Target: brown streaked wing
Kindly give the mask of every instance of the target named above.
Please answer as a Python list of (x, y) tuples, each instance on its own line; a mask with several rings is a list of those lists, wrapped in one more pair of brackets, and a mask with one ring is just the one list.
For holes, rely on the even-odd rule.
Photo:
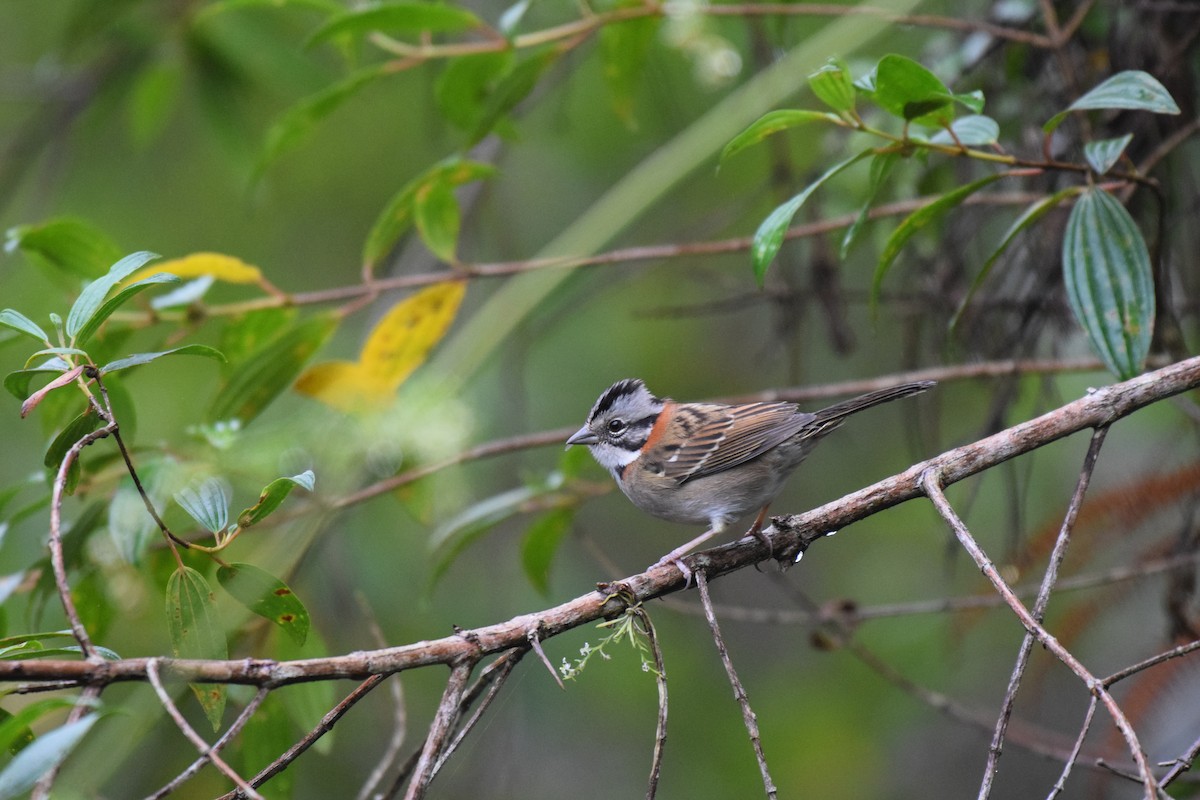
[(720, 472), (751, 460), (790, 438), (813, 419), (813, 415), (799, 412), (794, 404), (787, 403), (756, 403), (739, 406), (696, 405), (695, 421), (699, 423), (687, 438), (688, 444), (680, 448), (673, 459), (664, 464), (665, 475), (682, 483), (688, 480)]

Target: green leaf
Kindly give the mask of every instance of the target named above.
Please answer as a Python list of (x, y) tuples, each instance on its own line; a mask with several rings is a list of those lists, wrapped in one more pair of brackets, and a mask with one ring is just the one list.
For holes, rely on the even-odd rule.
[(75, 345), (81, 345), (86, 343), (105, 321), (122, 305), (134, 296), (151, 287), (167, 283), (179, 283), (180, 279), (176, 276), (166, 273), (158, 273), (125, 287), (102, 305), (74, 337)]
[(385, 63), (365, 68), (354, 73), (347, 78), (291, 106), (267, 131), (263, 148), (256, 170), (259, 176), (276, 160), (285, 153), (297, 147), (309, 136), (319, 123), (365, 86), (378, 79), (390, 74), (390, 66)]
[(73, 722), (67, 723), (42, 735), (16, 755), (0, 775), (0, 800), (6, 800), (22, 796), (31, 790), (40, 778), (61, 764), (98, 719), (99, 714), (91, 713)]
[(218, 394), (208, 414), (209, 421), (238, 419), (244, 424), (254, 419), (280, 394), (291, 386), (304, 367), (337, 328), (340, 318), (336, 313), (325, 313), (304, 320), (292, 326), (234, 369), (228, 380)]
[(310, 47), (342, 34), (361, 35), (377, 31), (391, 33), (457, 32), (483, 26), (476, 14), (455, 6), (431, 3), (407, 2), (374, 3), (373, 4), (334, 16), (309, 36), (304, 47)]
[(775, 209), (758, 228), (754, 234), (751, 251), (756, 279), (761, 287), (767, 271), (780, 249), (787, 230), (799, 209), (812, 193), (826, 181), (855, 163), (873, 154), (874, 149), (868, 149), (836, 164), (820, 176), (800, 193)]
[(26, 369), (30, 368), (30, 364), (41, 356), (48, 355), (60, 356), (75, 355), (85, 357), (89, 356), (87, 352), (79, 348), (63, 347), (49, 347), (38, 351), (30, 355), (24, 364)]
[(1094, 349), (1113, 373), (1123, 380), (1140, 374), (1150, 345), (1155, 311), (1153, 278), (1149, 255), (1142, 234), (1124, 206), (1108, 192), (1090, 187), (1080, 197), (1069, 217), (1063, 243), (1064, 281), (1072, 310), (1091, 341)]
[(736, 153), (763, 140), (770, 135), (808, 122), (823, 121), (843, 126), (843, 121), (835, 114), (828, 112), (798, 109), (769, 111), (732, 139), (723, 149), (719, 159), (722, 163)]
[(278, 625), (299, 646), (305, 643), (310, 625), (309, 615), (304, 605), (287, 585), (262, 569), (250, 564), (233, 563), (220, 566), (217, 571), (217, 579), (224, 589), (240, 603), (252, 612)]
[[(216, 614), (214, 595), (208, 583), (200, 573), (189, 567), (183, 567), (173, 572), (169, 580), (166, 595), (166, 611), (173, 654), (178, 658), (185, 659), (224, 660), (228, 655), (226, 639)], [(219, 729), (226, 700), (225, 686), (216, 684), (192, 684), (192, 688), (215, 731)]]
[(72, 340), (91, 323), (93, 317), (97, 314), (109, 293), (114, 287), (149, 261), (159, 257), (157, 254), (143, 251), (126, 256), (115, 263), (105, 275), (92, 282), (84, 289), (71, 308), (66, 321), (66, 333)]
[(145, 364), (165, 356), (176, 355), (187, 355), (200, 356), (224, 362), (225, 358), (221, 352), (211, 347), (197, 344), (191, 344), (165, 351), (134, 354), (114, 361), (107, 364), (100, 369), (101, 374), (105, 374)]
[(273, 481), (264, 488), (257, 503), (252, 507), (243, 510), (238, 517), (238, 527), (243, 528), (249, 527), (260, 522), (275, 511), (279, 507), (294, 488), (298, 486), (310, 492), (314, 491), (315, 483), (315, 476), (312, 470), (307, 470), (303, 473), (289, 477), (282, 477)]
[(75, 276), (90, 279), (103, 275), (111, 264), (121, 258), (123, 250), (99, 228), (83, 220), (69, 217), (58, 217), (36, 225), (23, 225), (10, 228), (6, 233), (6, 251), (11, 252), (16, 249)]
[(1019, 233), (1036, 222), (1060, 204), (1066, 198), (1079, 193), (1080, 187), (1069, 187), (1054, 194), (1040, 199), (1028, 207), (1012, 224), (1002, 237), (999, 244), (986, 261), (953, 315), (948, 327), (952, 330), (956, 327), (962, 315), (990, 272), (996, 262)]
[(500, 80), (484, 105), (480, 118), (469, 139), (469, 144), (473, 145), (481, 140), (531, 92), (544, 72), (558, 60), (563, 51), (558, 48), (546, 48), (526, 58), (515, 65), (511, 71)]
[(527, 577), (538, 592), (545, 596), (549, 594), (549, 576), (550, 566), (563, 538), (570, 529), (574, 518), (574, 508), (564, 507), (549, 511), (540, 516), (532, 523), (522, 539), (521, 552), (522, 565)]
[(488, 97), (498, 83), (511, 69), (515, 59), (511, 48), (499, 51), (473, 54), (456, 58), (449, 62), (438, 77), (435, 86), (435, 96), (439, 111), (452, 124), (466, 132), (473, 131), (481, 121)]
[(891, 54), (883, 57), (876, 66), (873, 75), (874, 90), (872, 98), (884, 110), (907, 121), (937, 127), (947, 126), (954, 117), (953, 103), (956, 98), (939, 78), (919, 63), (903, 56)]
[(363, 262), (372, 267), (391, 252), (396, 243), (413, 223), (417, 195), (427, 186), (441, 184), (449, 188), (491, 176), (496, 171), (490, 165), (452, 157), (437, 164), (408, 182), (393, 196), (373, 225), (364, 247)]
[(439, 181), (426, 184), (419, 188), (413, 199), (413, 213), (415, 225), (422, 240), (432, 253), (443, 261), (453, 263), (456, 259), (456, 249), (460, 226), (460, 210), (452, 186), (445, 182)]
[(999, 125), (995, 120), (989, 117), (980, 115), (968, 115), (954, 120), (950, 127), (955, 136), (943, 129), (929, 139), (934, 144), (973, 146), (985, 146), (997, 143), (999, 136)]
[(912, 213), (900, 223), (892, 233), (884, 247), (873, 277), (870, 302), (873, 310), (876, 306), (883, 280), (896, 257), (915, 233), (939, 219), (947, 212), (956, 207), (977, 191), (1004, 177), (1005, 173), (996, 173), (962, 186), (941, 196), (936, 200)]
[(1142, 71), (1123, 71), (1109, 78), (1075, 101), (1066, 109), (1058, 113), (1044, 124), (1043, 131), (1048, 134), (1054, 131), (1072, 111), (1110, 109), (1144, 110), (1154, 113), (1175, 115), (1181, 113), (1179, 107), (1165, 87), (1151, 75)]
[(210, 532), (216, 534), (224, 532), (228, 526), (229, 502), (228, 492), (223, 481), (210, 477), (199, 484), (198, 488), (184, 487), (174, 494), (174, 499), (193, 519)]
[(857, 240), (869, 217), (870, 210), (878, 193), (890, 174), (895, 165), (901, 160), (900, 153), (893, 151), (887, 151), (876, 155), (871, 161), (869, 185), (867, 196), (856, 218), (850, 227), (846, 230), (840, 249), (840, 258), (845, 260), (852, 246)]
[(1089, 142), (1085, 144), (1084, 149), (1085, 157), (1092, 168), (1097, 174), (1102, 175), (1108, 172), (1119, 160), (1132, 140), (1134, 134), (1128, 134), (1121, 137)]
[(21, 313), (13, 309), (5, 309), (0, 312), (0, 324), (29, 336), (44, 343), (49, 344), (49, 338), (42, 328)]
[(847, 65), (839, 58), (830, 58), (825, 65), (808, 75), (809, 86), (819, 99), (839, 114), (854, 112), (857, 93)]
[[(83, 412), (64, 427), (51, 443), (45, 454), (44, 465), (49, 472), (49, 477), (52, 482), (66, 454), (74, 444), (99, 427), (101, 420), (89, 404)], [(65, 487), (66, 494), (73, 494), (81, 474), (80, 458), (76, 458), (67, 471)]]

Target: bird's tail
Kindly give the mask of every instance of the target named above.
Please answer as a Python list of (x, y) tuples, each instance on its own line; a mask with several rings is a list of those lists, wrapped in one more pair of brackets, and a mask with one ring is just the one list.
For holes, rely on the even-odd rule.
[(830, 406), (814, 413), (818, 424), (827, 424), (840, 421), (850, 415), (877, 405), (923, 392), (936, 385), (936, 381), (920, 381), (901, 384), (855, 397)]

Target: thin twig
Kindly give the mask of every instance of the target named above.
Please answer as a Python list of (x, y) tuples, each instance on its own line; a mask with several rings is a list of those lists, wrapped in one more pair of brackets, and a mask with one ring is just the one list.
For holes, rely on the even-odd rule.
[(1046, 800), (1052, 800), (1064, 790), (1066, 782), (1074, 765), (1078, 762), (1079, 756), (1086, 737), (1090, 729), (1098, 703), (1097, 699), (1094, 695), (1089, 698), (1089, 704), (1074, 746), (1069, 756), (1064, 762), (1063, 769), (1048, 795)]
[(152, 658), (147, 663), (147, 678), (164, 708), (186, 738), (193, 743), (201, 754), (202, 759), (210, 762), (236, 785), (245, 797), (255, 800), (263, 800), (261, 796), (234, 770), (224, 761), (210, 744), (194, 730), (178, 709), (161, 681), (159, 674), (159, 659)]
[(694, 573), (697, 588), (714, 641), (743, 716), (743, 720), (751, 742), (763, 781), (765, 793), (768, 798), (775, 798), (779, 795), (770, 775), (762, 745), (756, 715), (749, 703), (748, 697), (733, 665), (719, 627), (712, 605), (708, 587), (707, 577), (701, 569)]
[(404, 800), (421, 800), (434, 776), (439, 756), (446, 744), (460, 712), (460, 703), (475, 662), (470, 659), (464, 659), (453, 665), (442, 698), (432, 721), (419, 759)]
[(70, 468), (79, 456), (83, 448), (114, 433), (117, 426), (111, 420), (108, 424), (82, 437), (69, 448), (58, 468), (52, 488), (49, 530), (49, 548), (56, 589), (73, 634), (86, 660), (102, 662), (103, 658), (97, 652), (80, 618), (71, 595), (67, 574), (62, 543), (62, 527), (61, 510)]
[[(1050, 556), (1032, 611), (1032, 616), (1040, 625), (1043, 621), (1046, 607), (1058, 577), (1058, 573), (1085, 495), (1095, 468), (1100, 449), (1108, 431), (1108, 427), (1100, 427), (1094, 430), (1074, 491)], [(989, 796), (998, 768), (1006, 731), (1019, 688), (1034, 644), (1034, 635), (1027, 631), (1018, 652), (1017, 658), (1002, 703), (1001, 709), (988, 750), (988, 756), (978, 796), (980, 800), (985, 800)]]
[(655, 743), (652, 754), (652, 763), (647, 786), (646, 800), (654, 800), (659, 782), (667, 735), (668, 705), (668, 687), (662, 650), (649, 614), (639, 605), (630, 609), (637, 617), (647, 638), (654, 660), (658, 698)]
[(435, 766), (434, 772), (435, 776), (482, 717), (527, 651), (523, 648), (514, 648), (501, 656), (486, 667), (471, 688), (465, 692), (460, 704), (459, 719), (481, 694), (484, 687), (487, 689), (474, 713), (459, 727), (454, 737), (444, 749)]
[[(336, 706), (328, 712), (311, 731), (251, 779), (250, 784), (255, 787), (262, 785), (283, 770), (333, 728), (339, 719), (352, 707), (388, 676), (385, 675), (372, 675), (362, 682)], [(247, 796), (238, 790), (222, 796), (217, 800), (239, 800)]]
[(922, 475), (920, 483), (926, 495), (954, 533), (959, 542), (1000, 594), (1025, 628), (1036, 637), (1037, 641), (1052, 653), (1085, 684), (1089, 692), (1103, 702), (1111, 718), (1126, 741), (1130, 753), (1137, 767), (1147, 800), (1156, 800), (1158, 786), (1137, 735), (1125, 714), (1101, 682), (1093, 675), (1039, 623), (1012, 592), (993, 563), (986, 555), (948, 501), (942, 489), (940, 475), (936, 469), (930, 467)]
[[(238, 735), (269, 694), (270, 689), (262, 686), (225, 732), (212, 746), (210, 752), (215, 754), (223, 749), (232, 739)], [(147, 796), (146, 800), (159, 800), (173, 792), (198, 772), (209, 759), (202, 755), (171, 781), (153, 794)]]

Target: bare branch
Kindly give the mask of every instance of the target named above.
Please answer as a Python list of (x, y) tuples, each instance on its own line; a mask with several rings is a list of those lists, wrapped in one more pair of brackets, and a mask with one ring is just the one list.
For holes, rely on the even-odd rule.
[[(1058, 571), (1063, 559), (1102, 445), (1108, 430), (1107, 426), (1094, 430), (1075, 489), (1055, 542), (1031, 615), (1040, 625), (1043, 621), (1046, 607), (1058, 576)], [(978, 797), (982, 800), (988, 797), (998, 768), (1006, 731), (1018, 690), (1027, 665), (1034, 642), (1034, 635), (1028, 631), (1021, 644), (1003, 701), (1000, 713), (988, 751), (988, 757)]]
[(220, 757), (212, 746), (197, 733), (182, 715), (166, 690), (159, 676), (159, 659), (148, 659), (146, 667), (147, 677), (164, 708), (182, 733), (197, 747), (202, 759), (210, 762), (236, 785), (245, 797), (255, 800), (263, 800), (261, 796)]
[(1089, 672), (1076, 657), (1048, 633), (1014, 594), (1000, 575), (993, 562), (987, 557), (949, 503), (942, 489), (940, 475), (932, 467), (923, 474), (921, 484), (930, 500), (980, 569), (1006, 601), (1027, 631), (1035, 636), (1040, 643), (1068, 667), (1085, 685), (1090, 693), (1103, 703), (1125, 740), (1136, 765), (1145, 791), (1145, 800), (1156, 800), (1158, 786), (1136, 733), (1115, 700), (1098, 679)]
[(748, 697), (733, 665), (723, 638), (713, 609), (709, 592), (707, 578), (703, 571), (696, 571), (694, 575), (700, 598), (720, 657), (742, 713), (744, 723), (752, 745), (762, 778), (767, 798), (775, 798), (779, 795), (771, 777), (762, 747), (756, 715), (749, 703)]
[(421, 755), (404, 800), (419, 800), (424, 797), (426, 791), (436, 772), (439, 756), (447, 744), (449, 737), (460, 712), (460, 703), (475, 662), (470, 659), (463, 659), (453, 666), (442, 698), (429, 729)]

